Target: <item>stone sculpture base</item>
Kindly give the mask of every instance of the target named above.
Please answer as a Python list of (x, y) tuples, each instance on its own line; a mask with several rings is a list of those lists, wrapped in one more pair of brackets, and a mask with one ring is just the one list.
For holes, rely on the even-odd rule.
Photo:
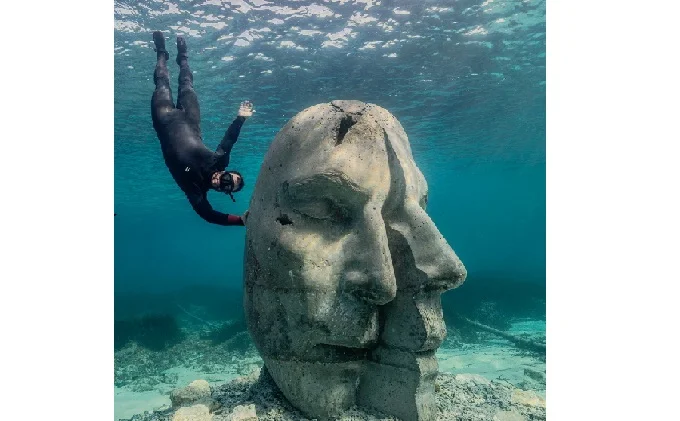
[(376, 351), (373, 356), (373, 362), (368, 363), (366, 372), (359, 387), (358, 405), (376, 409), (381, 412), (392, 414), (404, 420), (435, 420), (437, 411), (435, 395), (435, 383), (438, 365), (434, 352), (425, 353), (417, 356), (412, 353), (403, 352), (392, 348), (388, 349), (383, 348)]

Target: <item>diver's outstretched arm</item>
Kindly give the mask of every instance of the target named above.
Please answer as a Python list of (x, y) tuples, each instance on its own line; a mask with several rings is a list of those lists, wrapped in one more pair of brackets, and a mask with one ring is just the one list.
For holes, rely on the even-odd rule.
[(193, 196), (187, 196), (195, 212), (205, 220), (210, 223), (225, 226), (244, 225), (244, 221), (240, 216), (229, 214), (225, 214), (214, 210), (207, 199), (206, 195), (197, 195)]
[(250, 101), (245, 101), (241, 103), (237, 116), (227, 130), (220, 144), (217, 148), (216, 153), (221, 155), (225, 155), (225, 167), (228, 165), (230, 153), (239, 136), (241, 128), (246, 119), (252, 116), (254, 112), (253, 105)]

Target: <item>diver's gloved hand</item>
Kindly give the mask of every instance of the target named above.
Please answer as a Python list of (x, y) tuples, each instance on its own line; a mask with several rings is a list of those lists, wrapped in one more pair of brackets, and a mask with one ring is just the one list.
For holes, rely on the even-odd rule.
[(247, 222), (247, 218), (249, 214), (249, 210), (246, 210), (242, 217), (242, 220), (245, 222), (243, 223)]
[(240, 107), (238, 112), (238, 116), (241, 117), (247, 118), (252, 116), (252, 115), (255, 111), (252, 102), (251, 102), (247, 100), (240, 104)]

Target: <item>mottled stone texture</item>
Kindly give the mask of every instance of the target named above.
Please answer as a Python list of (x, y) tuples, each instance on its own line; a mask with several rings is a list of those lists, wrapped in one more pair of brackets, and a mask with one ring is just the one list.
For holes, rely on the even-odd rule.
[(355, 404), (373, 408), (409, 421), (435, 419), (434, 390), (437, 366), (434, 354), (446, 335), (439, 295), (465, 281), (466, 269), (426, 213), (427, 183), (414, 162), (407, 136), (399, 122), (385, 108), (356, 101), (335, 101), (307, 108), (288, 122), (276, 136), (262, 164), (249, 209), (244, 262), (246, 315), (249, 329), (272, 378), (289, 401), (312, 418), (330, 419)]

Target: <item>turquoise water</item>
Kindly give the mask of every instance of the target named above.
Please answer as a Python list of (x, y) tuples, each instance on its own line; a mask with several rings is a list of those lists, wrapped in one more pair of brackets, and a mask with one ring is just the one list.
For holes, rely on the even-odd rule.
[[(196, 86), (202, 109), (202, 128), (206, 145), (215, 147), (243, 99), (253, 100), (258, 112), (245, 126), (232, 156), (232, 166), (240, 170), (249, 182), (235, 204), (217, 194), (211, 199), (220, 211), (244, 213), (262, 160), (273, 136), (288, 119), (306, 107), (334, 99), (357, 99), (382, 105), (400, 119), (410, 139), (415, 159), (428, 181), (431, 193), (428, 213), (469, 269), (469, 284), (522, 281), (545, 284), (545, 2), (420, 1), (387, 2), (364, 9), (375, 2), (234, 1), (178, 2), (115, 2), (115, 212), (115, 291), (164, 290), (197, 283), (238, 285), (241, 281), (244, 229), (211, 226), (196, 216), (166, 170), (150, 120), (149, 103), (154, 87), (152, 77), (155, 61), (150, 32), (159, 28), (165, 32), (172, 55), (176, 34), (186, 34)], [(170, 67), (173, 84), (178, 74), (176, 66)]]
[(115, 1), (115, 93), (115, 271), (116, 319), (122, 319), (156, 309), (181, 315), (167, 297), (182, 295), (188, 303), (211, 309), (217, 319), (221, 303), (239, 304), (245, 228), (213, 226), (196, 216), (165, 167), (156, 135), (151, 125), (150, 108), (155, 60), (151, 32), (162, 29), (171, 55), (170, 78), (175, 87), (179, 69), (174, 65), (175, 35), (186, 35), (202, 116), (204, 143), (214, 149), (244, 99), (253, 100), (257, 113), (244, 125), (230, 163), (245, 176), (247, 185), (234, 204), (228, 197), (209, 196), (215, 209), (240, 215), (246, 210), (259, 168), (271, 140), (286, 121), (308, 106), (337, 99), (354, 99), (382, 105), (399, 119), (409, 137), (415, 160), (427, 179), (430, 191), (428, 213), (469, 270), (466, 284), (444, 296), (445, 316), (458, 311), (504, 328), (501, 319), (545, 318), (546, 219), (545, 132), (545, 1), (371, 1), (317, 1), (210, 0), (204, 1)]

